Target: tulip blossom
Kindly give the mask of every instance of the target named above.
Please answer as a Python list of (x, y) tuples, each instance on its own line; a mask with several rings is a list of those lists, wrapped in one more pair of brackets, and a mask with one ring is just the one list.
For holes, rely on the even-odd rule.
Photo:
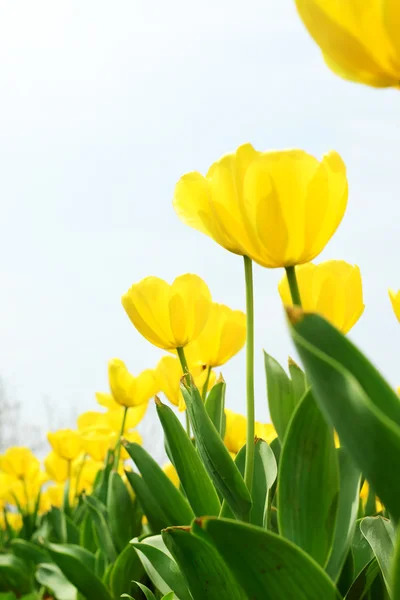
[(389, 295), (394, 313), (399, 322), (400, 322), (400, 291), (396, 292), (391, 289), (389, 291)]

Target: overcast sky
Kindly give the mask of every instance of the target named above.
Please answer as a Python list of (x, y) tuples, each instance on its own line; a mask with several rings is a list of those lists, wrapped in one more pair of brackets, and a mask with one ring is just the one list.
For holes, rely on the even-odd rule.
[[(319, 157), (331, 148), (340, 152), (347, 164), (350, 187), (349, 208), (337, 233), (318, 260), (338, 258), (360, 265), (367, 310), (350, 335), (396, 385), (400, 384), (399, 364), (400, 328), (391, 310), (386, 288), (400, 289), (400, 185), (400, 92), (392, 90), (374, 90), (339, 80), (326, 68), (320, 54), (297, 17), (293, 0), (124, 1), (14, 1), (0, 4), (0, 193), (1, 213), (0, 374), (23, 405), (25, 420), (44, 424), (43, 396), (49, 397), (55, 414), (68, 420), (71, 412), (95, 409), (94, 391), (107, 389), (107, 361), (114, 356), (125, 360), (133, 374), (154, 366), (163, 353), (144, 340), (129, 323), (119, 299), (132, 283), (150, 274), (170, 280), (186, 272), (198, 273), (208, 284), (215, 300), (244, 310), (243, 259), (224, 250), (208, 238), (182, 225), (170, 205), (176, 180), (188, 170), (205, 171), (214, 160), (248, 140), (260, 150), (300, 147)], [(282, 271), (255, 268), (256, 313), (256, 367), (257, 419), (265, 421), (268, 417), (262, 357), (263, 347), (284, 364), (293, 352), (276, 287)], [(228, 384), (227, 404), (235, 410), (245, 412), (244, 351), (222, 370)]]

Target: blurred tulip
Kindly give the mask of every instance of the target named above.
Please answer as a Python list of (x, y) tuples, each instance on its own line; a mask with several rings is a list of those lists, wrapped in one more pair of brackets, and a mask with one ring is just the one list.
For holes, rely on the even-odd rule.
[(241, 311), (237, 310), (233, 310), (223, 304), (212, 303), (209, 319), (199, 337), (192, 343), (188, 345), (185, 351), (186, 358), (189, 364), (211, 367), (217, 367), (223, 365), (242, 349), (246, 340), (246, 315)]
[[(134, 428), (143, 420), (148, 408), (148, 401), (147, 403), (132, 407), (127, 412), (124, 427), (124, 433)], [(115, 410), (110, 410), (105, 413), (105, 424), (118, 433), (120, 433), (122, 424), (124, 408), (120, 406)]]
[(167, 464), (163, 466), (163, 470), (164, 472), (176, 487), (179, 488), (180, 482), (177, 472), (174, 466), (170, 463)]
[(309, 32), (322, 51), (326, 63), (336, 74), (345, 79), (375, 87), (400, 87), (400, 5), (397, 0), (368, 0), (343, 2), (338, 0), (329, 2), (318, 0), (296, 0), (298, 12)]
[(184, 347), (199, 336), (208, 319), (211, 306), (211, 294), (205, 282), (197, 275), (187, 274), (176, 278), (171, 285), (156, 277), (148, 277), (133, 285), (122, 298), (122, 304), (132, 323), (142, 336), (157, 347), (168, 350)]
[(82, 441), (79, 432), (69, 429), (61, 429), (55, 432), (50, 432), (47, 434), (47, 438), (55, 453), (61, 458), (68, 460), (73, 460), (82, 452)]
[(98, 403), (100, 405), (110, 410), (117, 408), (121, 407), (120, 406), (114, 399), (112, 395), (108, 393), (96, 392), (95, 396)]
[[(368, 499), (369, 491), (369, 485), (367, 481), (365, 480), (360, 492), (360, 497), (362, 501), (363, 508), (365, 508)], [(383, 506), (379, 499), (376, 496), (375, 503), (375, 507), (376, 513), (378, 513), (382, 511), (384, 507)]]
[[(159, 389), (164, 393), (167, 398), (173, 405), (178, 406), (180, 411), (184, 411), (186, 408), (180, 388), (180, 383), (182, 376), (182, 368), (179, 359), (172, 356), (165, 355), (161, 358), (156, 367), (155, 371)], [(197, 387), (201, 390), (206, 381), (207, 375), (207, 371), (201, 366), (197, 366), (189, 368)], [(214, 385), (216, 378), (215, 373), (211, 371), (208, 387), (209, 390)]]
[(90, 428), (103, 427), (106, 425), (106, 421), (105, 414), (98, 411), (88, 411), (79, 415), (77, 419), (77, 429), (81, 432)]
[(68, 460), (61, 458), (56, 452), (52, 451), (47, 455), (44, 461), (44, 465), (47, 473), (54, 482), (60, 483), (64, 483), (68, 479), (69, 465)]
[[(16, 512), (8, 512), (6, 517), (8, 525), (16, 532), (19, 532), (22, 528), (23, 524), (22, 515)], [(7, 527), (5, 518), (4, 513), (0, 513), (0, 528), (6, 531)]]
[[(361, 277), (359, 268), (342, 261), (331, 260), (317, 265), (310, 263), (296, 267), (296, 273), (303, 310), (308, 311), (314, 311), (321, 314), (343, 333), (347, 333), (355, 324), (363, 313), (364, 309)], [(278, 285), (279, 292), (284, 305), (291, 305), (292, 301), (286, 273)]]
[(115, 447), (117, 440), (117, 435), (112, 429), (105, 427), (96, 429), (88, 430), (82, 432), (82, 440), (85, 453), (90, 456), (93, 460), (103, 462), (105, 459), (109, 450)]
[[(64, 485), (60, 483), (55, 483), (50, 485), (43, 491), (40, 499), (41, 503), (40, 508), (42, 513), (48, 512), (53, 506), (57, 508), (61, 508), (63, 504), (64, 496)], [(73, 499), (70, 493), (70, 505)]]
[(248, 257), (264, 267), (287, 267), (308, 262), (321, 252), (337, 229), (343, 217), (347, 203), (348, 190), (345, 164), (336, 152), (327, 153), (321, 161), (301, 150), (258, 152), (248, 143), (239, 147), (235, 153), (226, 155), (212, 165), (205, 177), (196, 171), (182, 176), (175, 189), (174, 207), (181, 220), (188, 225), (204, 233), (231, 252)]
[(400, 289), (397, 293), (391, 289), (389, 291), (389, 295), (395, 315), (399, 322), (400, 322)]
[(10, 475), (19, 479), (26, 479), (33, 478), (38, 474), (40, 467), (40, 461), (35, 457), (30, 449), (23, 447), (11, 447), (6, 450), (5, 454), (0, 457), (0, 469), (9, 475)]
[[(228, 449), (232, 453), (237, 454), (242, 447), (246, 444), (247, 419), (243, 415), (235, 413), (229, 409), (225, 409), (226, 423), (224, 441)], [(278, 436), (273, 425), (256, 422), (255, 425), (255, 433), (256, 437), (263, 439), (269, 444)]]
[(120, 359), (113, 359), (109, 361), (108, 370), (109, 383), (111, 392), (115, 402), (122, 406), (129, 408), (147, 403), (151, 397), (157, 393), (157, 386), (153, 370), (148, 369), (142, 372), (139, 376), (135, 377), (130, 374), (125, 364)]
[[(143, 443), (142, 436), (136, 431), (132, 431), (127, 433), (123, 436), (124, 440), (125, 440), (131, 443), (136, 443), (141, 445)], [(126, 460), (130, 458), (130, 457), (126, 449), (122, 446), (121, 447), (121, 451), (120, 455), (122, 460)]]

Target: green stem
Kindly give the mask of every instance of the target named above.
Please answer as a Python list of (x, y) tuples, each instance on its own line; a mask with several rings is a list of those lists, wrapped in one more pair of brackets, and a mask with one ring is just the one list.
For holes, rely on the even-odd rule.
[[(183, 347), (178, 347), (177, 350), (178, 355), (181, 365), (183, 373), (186, 378), (186, 382), (189, 387), (190, 385), (190, 377), (189, 370), (188, 366)], [(187, 409), (186, 410), (186, 428), (187, 434), (190, 439), (191, 435), (190, 422)]]
[(114, 471), (118, 471), (121, 449), (121, 441), (124, 433), (126, 420), (129, 407), (124, 407), (124, 411), (122, 421), (121, 428), (119, 436), (117, 443), (116, 452), (114, 462)]
[(210, 379), (211, 371), (211, 367), (208, 367), (206, 380), (202, 390), (202, 398), (203, 402), (205, 402), (208, 390), (209, 383)]
[(252, 489), (254, 466), (254, 447), (255, 425), (255, 405), (254, 382), (254, 310), (252, 260), (244, 255), (245, 280), (246, 290), (246, 323), (247, 331), (246, 354), (246, 386), (247, 408), (247, 425), (246, 448), (245, 475), (244, 479), (248, 489), (251, 494)]
[(71, 483), (71, 470), (72, 466), (71, 464), (71, 460), (68, 460), (67, 477), (67, 479), (64, 486), (64, 490), (63, 509), (64, 513), (70, 515), (69, 495)]
[(302, 306), (301, 301), (300, 293), (298, 284), (295, 270), (295, 266), (288, 266), (290, 267), (285, 267), (287, 278), (292, 299), (293, 305)]

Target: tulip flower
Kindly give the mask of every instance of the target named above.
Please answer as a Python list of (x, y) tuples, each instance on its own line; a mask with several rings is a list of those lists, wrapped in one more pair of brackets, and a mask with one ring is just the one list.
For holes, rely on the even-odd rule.
[(400, 38), (399, 34), (400, 14), (400, 5), (397, 0), (386, 1), (370, 0), (341, 2), (337, 0), (329, 2), (321, 2), (321, 0), (296, 0), (298, 12), (309, 32), (322, 51), (326, 63), (335, 73), (345, 79), (375, 87), (400, 87)]
[(73, 460), (78, 457), (82, 450), (82, 441), (79, 432), (69, 429), (62, 429), (55, 432), (50, 432), (47, 434), (47, 438), (54, 451), (59, 457), (69, 461)]
[(49, 476), (54, 482), (59, 483), (64, 483), (67, 481), (69, 474), (69, 465), (68, 460), (61, 458), (56, 452), (52, 451), (47, 455), (44, 461), (45, 470)]
[(223, 365), (242, 349), (246, 340), (246, 316), (241, 310), (233, 310), (221, 304), (212, 303), (211, 308), (210, 315), (206, 325), (197, 340), (188, 346), (185, 352), (188, 363), (194, 365), (200, 365), (208, 367), (217, 367)]
[(149, 399), (157, 393), (157, 386), (153, 371), (149, 369), (142, 372), (139, 376), (135, 377), (131, 375), (123, 361), (116, 359), (109, 360), (108, 369), (109, 384), (112, 396), (115, 402), (126, 408), (137, 406), (148, 403)]
[[(307, 311), (319, 312), (345, 335), (356, 323), (364, 311), (361, 274), (359, 268), (343, 261), (331, 260), (317, 265), (310, 263), (297, 267), (296, 273), (303, 309)], [(285, 274), (278, 286), (279, 293), (284, 304), (291, 305), (292, 301), (287, 276)]]
[[(167, 398), (173, 405), (178, 406), (180, 411), (187, 410), (180, 387), (180, 381), (182, 377), (182, 368), (179, 359), (168, 355), (161, 358), (156, 367), (155, 371), (159, 389), (164, 393)], [(208, 373), (203, 366), (198, 365), (189, 369), (195, 384), (200, 390), (205, 385)], [(214, 385), (216, 377), (214, 372), (211, 372), (208, 384), (210, 388)]]
[(156, 346), (166, 350), (173, 350), (184, 347), (199, 336), (207, 321), (211, 306), (211, 295), (207, 286), (201, 278), (192, 274), (187, 274), (176, 278), (171, 285), (156, 277), (148, 277), (133, 285), (122, 298), (122, 303), (125, 310), (132, 323), (142, 336)]
[(389, 291), (389, 295), (393, 309), (394, 313), (400, 323), (400, 289), (397, 293), (391, 289)]
[(0, 457), (0, 469), (9, 475), (21, 480), (26, 480), (34, 478), (38, 474), (40, 467), (40, 461), (35, 457), (30, 449), (23, 447), (11, 447), (6, 450), (5, 454)]
[(266, 268), (289, 267), (308, 262), (313, 259), (321, 252), (336, 230), (344, 214), (347, 202), (348, 190), (345, 165), (337, 152), (328, 152), (321, 161), (301, 150), (258, 152), (249, 144), (244, 144), (234, 153), (226, 155), (212, 165), (205, 177), (199, 173), (193, 172), (183, 176), (175, 187), (174, 207), (181, 220), (188, 225), (204, 233), (231, 252), (248, 257)]
[[(240, 414), (234, 412), (229, 409), (225, 409), (226, 420), (224, 442), (230, 452), (236, 455), (246, 442), (246, 432), (247, 428), (246, 417)], [(255, 435), (269, 443), (278, 436), (273, 425), (256, 422), (255, 425)]]
[(15, 532), (21, 531), (23, 524), (22, 515), (18, 512), (7, 512), (5, 517), (4, 513), (0, 513), (0, 530), (7, 530), (7, 525), (12, 528)]
[(94, 460), (100, 462), (104, 462), (105, 459), (109, 450), (116, 446), (117, 440), (116, 432), (106, 427), (98, 428), (90, 429), (82, 432), (82, 440), (85, 453)]

